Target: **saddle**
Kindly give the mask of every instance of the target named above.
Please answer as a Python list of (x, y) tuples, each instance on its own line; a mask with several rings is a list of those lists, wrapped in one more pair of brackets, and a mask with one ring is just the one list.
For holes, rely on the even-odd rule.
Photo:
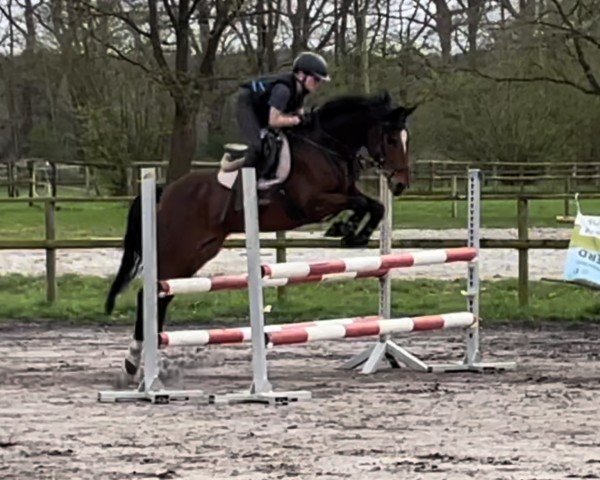
[[(257, 178), (257, 190), (267, 190), (284, 182), (289, 176), (291, 169), (291, 159), (289, 145), (286, 136), (280, 133), (276, 136), (269, 134), (264, 137), (261, 146), (261, 153), (267, 166), (267, 172), (268, 174), (271, 170), (274, 174), (273, 178)], [(232, 188), (236, 181), (238, 174), (244, 163), (247, 146), (242, 144), (231, 143), (224, 146), (225, 152), (220, 163), (220, 170), (218, 173), (218, 180), (221, 185), (228, 189)]]

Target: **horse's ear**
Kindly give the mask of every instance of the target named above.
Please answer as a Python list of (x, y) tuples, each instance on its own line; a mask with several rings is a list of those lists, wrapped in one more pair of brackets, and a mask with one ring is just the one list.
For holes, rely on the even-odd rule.
[(417, 107), (416, 106), (407, 108), (401, 106), (392, 110), (386, 114), (385, 119), (387, 121), (394, 125), (400, 125), (398, 126), (404, 125), (407, 119), (414, 111)]
[(418, 105), (414, 105), (414, 106), (403, 109), (405, 110), (405, 116), (408, 117), (417, 109)]
[(393, 125), (400, 124), (406, 117), (404, 113), (404, 107), (397, 107), (387, 112), (384, 116), (384, 121), (388, 122)]
[(392, 101), (391, 97), (388, 91), (386, 90), (385, 90), (381, 93), (381, 97), (382, 103), (386, 104), (390, 104)]

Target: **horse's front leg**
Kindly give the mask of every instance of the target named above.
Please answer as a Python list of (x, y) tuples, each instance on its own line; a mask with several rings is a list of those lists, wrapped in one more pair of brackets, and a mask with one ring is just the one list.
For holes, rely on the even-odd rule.
[[(311, 221), (317, 222), (328, 216), (337, 214), (345, 210), (350, 210), (353, 212), (350, 218), (353, 222), (345, 233), (342, 238), (342, 247), (364, 247), (368, 243), (369, 237), (364, 235), (365, 228), (364, 227), (358, 235), (356, 231), (362, 220), (374, 208), (371, 204), (373, 201), (364, 195), (360, 193), (356, 195), (348, 195), (337, 193), (325, 193), (312, 197), (304, 207), (304, 211)], [(381, 218), (382, 212), (377, 221), (377, 224)]]
[[(359, 243), (362, 241), (367, 242), (376, 228), (377, 228), (383, 217), (384, 213), (384, 206), (380, 202), (369, 197), (365, 196), (367, 203), (367, 209), (368, 219), (364, 225), (359, 231), (355, 233)], [(362, 223), (362, 219), (358, 226)]]
[[(354, 210), (350, 217), (346, 220), (338, 220), (333, 222), (325, 233), (325, 236), (334, 237), (342, 237), (344, 246), (352, 247), (365, 245), (368, 241), (373, 232), (379, 224), (384, 214), (384, 208), (381, 203), (366, 196), (359, 192), (358, 195), (364, 199), (364, 202), (360, 202), (360, 208)], [(360, 228), (363, 223), (365, 224)]]
[(324, 236), (329, 237), (340, 238), (345, 236), (351, 233), (356, 233), (357, 229), (361, 222), (364, 217), (359, 214), (353, 212), (348, 218), (342, 219), (334, 219), (326, 231)]

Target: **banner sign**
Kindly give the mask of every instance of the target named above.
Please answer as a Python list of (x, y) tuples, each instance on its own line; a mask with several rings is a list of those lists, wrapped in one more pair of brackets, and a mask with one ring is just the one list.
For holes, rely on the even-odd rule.
[(584, 283), (590, 283), (600, 286), (600, 216), (583, 215), (580, 210), (577, 194), (576, 197), (577, 213), (567, 255), (566, 263), (564, 271), (564, 279), (570, 281), (578, 281)]

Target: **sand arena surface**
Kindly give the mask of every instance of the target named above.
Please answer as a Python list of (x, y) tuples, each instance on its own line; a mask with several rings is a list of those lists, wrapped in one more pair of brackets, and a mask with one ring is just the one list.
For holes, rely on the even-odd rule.
[[(48, 479), (303, 479), (425, 480), (450, 479), (566, 479), (600, 478), (600, 331), (597, 327), (575, 330), (547, 328), (540, 331), (509, 329), (483, 331), (483, 347), (486, 361), (517, 360), (518, 370), (499, 374), (426, 374), (387, 369), (368, 377), (336, 370), (336, 366), (369, 343), (362, 341), (325, 342), (273, 349), (269, 354), (270, 377), (277, 389), (309, 389), (314, 400), (279, 408), (256, 405), (229, 406), (100, 404), (95, 401), (97, 390), (110, 388), (125, 350), (130, 329), (14, 327), (1, 326), (0, 335), (0, 479)], [(178, 365), (181, 376), (172, 375), (173, 387), (202, 388), (210, 392), (230, 392), (248, 387), (250, 378), (250, 347), (242, 346), (167, 351), (171, 367)], [(401, 337), (401, 344), (426, 359), (444, 362), (460, 358), (463, 346), (460, 332), (447, 331)]]

